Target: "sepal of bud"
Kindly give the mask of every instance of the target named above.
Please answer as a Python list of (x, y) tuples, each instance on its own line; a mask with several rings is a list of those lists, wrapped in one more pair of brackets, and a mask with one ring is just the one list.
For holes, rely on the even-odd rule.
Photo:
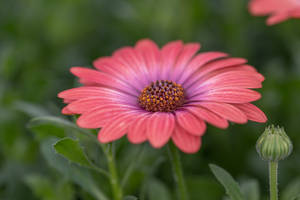
[(256, 145), (256, 149), (261, 158), (268, 161), (276, 162), (280, 160), (282, 160), (289, 156), (292, 151), (293, 147), (292, 143), (290, 139), (285, 132), (284, 129), (279, 127), (280, 126), (274, 127), (276, 126), (272, 125), (268, 127), (267, 127), (263, 133), (259, 138), (257, 141)]

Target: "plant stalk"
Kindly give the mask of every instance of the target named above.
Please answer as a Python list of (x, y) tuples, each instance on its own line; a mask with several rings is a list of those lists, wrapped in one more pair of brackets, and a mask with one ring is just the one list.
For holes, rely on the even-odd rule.
[(269, 176), (270, 192), (270, 200), (278, 200), (278, 193), (277, 184), (278, 162), (276, 161), (270, 161), (269, 164)]
[(103, 147), (103, 149), (107, 159), (108, 167), (110, 175), (110, 177), (109, 177), (112, 189), (114, 200), (122, 200), (123, 196), (121, 187), (119, 182), (116, 165), (115, 162), (114, 155), (112, 149), (112, 145), (110, 144), (106, 144), (108, 145), (102, 145)]
[(176, 148), (174, 144), (170, 143), (169, 142), (168, 147), (170, 160), (172, 165), (174, 178), (178, 188), (178, 196), (179, 200), (187, 200), (189, 199), (183, 174), (182, 167), (180, 159), (180, 155), (177, 148)]

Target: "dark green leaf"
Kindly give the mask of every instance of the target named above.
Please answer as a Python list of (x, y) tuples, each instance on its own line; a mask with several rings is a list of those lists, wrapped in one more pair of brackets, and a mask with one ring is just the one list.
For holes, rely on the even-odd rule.
[(29, 123), (29, 127), (37, 125), (42, 124), (48, 123), (57, 125), (72, 128), (77, 129), (77, 126), (73, 123), (65, 119), (59, 117), (51, 116), (43, 116), (39, 117), (36, 117), (32, 119)]
[(65, 128), (73, 129), (74, 130), (85, 133), (89, 135), (91, 135), (91, 133), (87, 130), (79, 128), (77, 125), (71, 122), (70, 121), (63, 118), (52, 116), (45, 116), (41, 117), (38, 117), (34, 118), (30, 121), (28, 125), (29, 127), (33, 127), (42, 124), (51, 124), (59, 126)]
[(64, 138), (56, 142), (54, 145), (56, 152), (62, 155), (69, 160), (76, 163), (86, 167), (94, 168), (94, 167), (88, 159), (78, 141), (70, 138)]
[(66, 130), (64, 128), (56, 126), (52, 124), (39, 124), (41, 125), (36, 125), (30, 128), (33, 133), (35, 133), (35, 135), (34, 135), (37, 140), (41, 140), (45, 139), (49, 137), (56, 137), (61, 138), (66, 137)]
[(57, 170), (63, 175), (64, 175), (69, 179), (80, 186), (85, 190), (95, 197), (98, 200), (108, 200), (108, 199), (93, 179), (88, 169), (75, 164), (71, 163), (59, 154), (55, 153), (55, 148), (54, 150), (53, 144), (57, 143), (58, 139), (56, 138), (51, 138), (42, 142), (41, 146), (41, 150), (49, 165)]
[(225, 189), (228, 196), (233, 200), (245, 200), (245, 199), (238, 184), (229, 173), (217, 165), (211, 164), (209, 166), (211, 170), (220, 183), (222, 184)]
[(49, 112), (42, 107), (34, 104), (22, 101), (17, 101), (14, 103), (14, 107), (18, 110), (23, 112), (32, 117), (39, 117), (47, 115), (49, 115)]

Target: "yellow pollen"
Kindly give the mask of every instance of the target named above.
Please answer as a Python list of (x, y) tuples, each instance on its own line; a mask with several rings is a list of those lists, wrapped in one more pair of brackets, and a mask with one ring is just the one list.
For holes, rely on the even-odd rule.
[(185, 97), (184, 96), (184, 90), (181, 85), (171, 81), (164, 80), (160, 80), (160, 81), (153, 82), (142, 90), (140, 95), (138, 99), (139, 105), (144, 109), (151, 112), (170, 112), (174, 111), (178, 108), (184, 104)]

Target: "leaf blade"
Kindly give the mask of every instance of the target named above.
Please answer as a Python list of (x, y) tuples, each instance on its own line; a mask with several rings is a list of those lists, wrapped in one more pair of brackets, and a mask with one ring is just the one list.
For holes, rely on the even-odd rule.
[(64, 138), (59, 140), (53, 145), (56, 152), (61, 155), (63, 156), (70, 161), (72, 161), (73, 162), (89, 168), (94, 168), (94, 167), (89, 160), (84, 152), (83, 148), (80, 146), (79, 141), (68, 137)]
[(56, 138), (50, 138), (46, 140), (44, 140), (41, 144), (41, 151), (46, 160), (49, 165), (50, 166), (58, 171), (63, 175), (67, 177), (67, 178), (80, 186), (86, 191), (92, 195), (98, 200), (108, 200), (107, 196), (106, 196), (96, 183), (88, 169), (74, 164), (69, 162), (62, 156), (56, 153), (53, 144), (54, 144), (59, 140)]
[[(64, 128), (68, 128), (74, 130), (76, 130), (80, 132), (84, 133), (88, 135), (92, 135), (90, 132), (84, 129), (80, 128), (75, 124), (68, 120), (63, 118), (54, 116), (49, 116), (49, 115), (47, 116), (36, 117), (32, 119), (31, 119), (29, 123), (28, 124), (29, 128), (32, 127), (42, 124), (51, 124), (59, 126)], [(95, 137), (94, 134), (93, 136)]]
[(225, 188), (226, 192), (231, 199), (234, 200), (245, 200), (245, 199), (238, 184), (228, 172), (222, 168), (218, 166), (213, 164), (209, 164), (209, 166), (211, 170), (217, 179), (223, 186)]

